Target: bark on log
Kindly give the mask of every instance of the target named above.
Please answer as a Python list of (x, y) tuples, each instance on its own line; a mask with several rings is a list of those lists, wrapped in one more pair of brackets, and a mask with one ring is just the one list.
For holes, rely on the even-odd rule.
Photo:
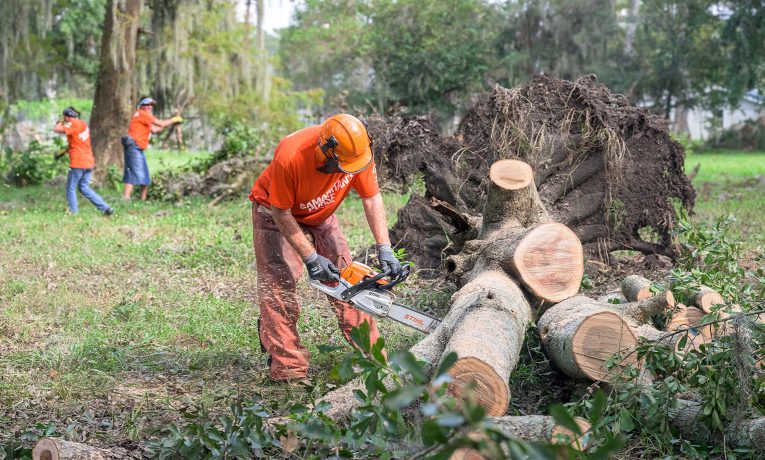
[(725, 303), (723, 297), (718, 293), (709, 287), (701, 286), (697, 294), (695, 295), (694, 300), (695, 305), (699, 307), (704, 313), (711, 313), (713, 306), (723, 304)]
[(449, 371), (453, 380), (449, 385), (449, 392), (460, 400), (468, 391), (472, 391), (477, 401), (490, 416), (502, 415), (506, 413), (510, 398), (508, 382), (510, 374), (518, 362), (526, 328), (532, 319), (531, 308), (520, 289), (506, 273), (499, 271), (483, 273), (460, 290), (452, 298), (453, 308), (468, 311), (451, 331), (449, 340), (443, 352), (444, 356), (453, 351), (459, 358)]
[[(354, 409), (362, 405), (353, 394), (356, 389), (363, 390), (365, 386), (362, 378), (357, 378), (329, 392), (316, 402), (329, 402), (332, 406), (323, 413), (334, 420), (338, 420), (348, 417)], [(452, 318), (448, 315), (439, 326), (427, 336), (409, 350), (417, 360), (424, 362), (426, 374), (430, 375), (434, 367), (438, 363), (446, 344), (446, 332)], [(388, 379), (383, 381), (387, 388), (392, 389), (393, 382)], [(452, 317), (456, 316), (460, 312), (456, 312)]]
[(629, 302), (620, 289), (613, 291), (609, 292), (601, 296), (597, 300), (600, 302), (614, 303), (621, 304), (627, 303)]
[[(575, 420), (581, 431), (582, 435), (578, 436), (570, 430), (555, 423), (553, 417), (538, 415), (516, 416), (493, 417), (489, 419), (491, 425), (508, 436), (521, 439), (528, 442), (534, 442), (551, 443), (557, 445), (570, 445), (581, 452), (589, 447), (589, 432), (592, 426), (584, 419), (576, 416)], [(478, 450), (471, 448), (462, 448), (457, 450), (451, 455), (449, 460), (487, 460), (486, 456), (482, 455)]]
[(38, 442), (33, 449), (32, 455), (34, 460), (104, 460), (104, 456), (101, 450), (81, 443), (67, 441), (56, 438), (45, 437)]
[(621, 289), (625, 297), (631, 302), (645, 299), (652, 296), (650, 289), (651, 285), (651, 281), (639, 275), (630, 275), (625, 277), (621, 284)]
[[(637, 344), (640, 336), (656, 340), (661, 332), (647, 325), (651, 317), (664, 311), (675, 302), (670, 291), (638, 302), (615, 304), (597, 301), (584, 296), (575, 296), (552, 307), (543, 314), (537, 324), (542, 343), (549, 357), (569, 377), (581, 380), (611, 381), (621, 373), (621, 369), (636, 362), (635, 354), (630, 354)], [(612, 370), (607, 369), (607, 362), (618, 354), (629, 355)]]
[[(676, 429), (679, 435), (683, 438), (700, 445), (709, 445), (722, 444), (723, 440), (718, 434), (713, 432), (701, 421), (703, 406), (700, 402), (685, 400), (678, 400), (678, 407), (670, 410), (669, 416), (671, 426)], [(744, 419), (739, 423), (729, 423), (724, 430), (724, 442), (731, 447), (747, 447), (752, 448), (761, 453), (765, 451), (765, 416)]]

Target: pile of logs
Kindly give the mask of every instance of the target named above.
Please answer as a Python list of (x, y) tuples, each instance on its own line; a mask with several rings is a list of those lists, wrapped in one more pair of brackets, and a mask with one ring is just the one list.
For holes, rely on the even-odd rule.
[[(625, 278), (620, 290), (595, 300), (578, 294), (584, 272), (583, 249), (579, 238), (567, 226), (553, 221), (539, 197), (532, 170), (526, 163), (516, 160), (500, 160), (491, 165), (481, 228), (477, 239), (466, 242), (462, 252), (446, 259), (447, 274), (460, 288), (451, 298), (449, 311), (438, 328), (409, 350), (426, 365), (426, 371), (431, 372), (447, 354), (455, 351), (459, 359), (449, 371), (452, 380), (447, 391), (459, 401), (469, 391), (495, 423), (509, 435), (532, 440), (548, 439), (555, 430), (549, 418), (536, 416), (515, 417), (512, 423), (506, 423), (510, 397), (509, 378), (517, 363), (527, 328), (534, 320), (544, 348), (551, 361), (570, 378), (585, 381), (614, 382), (626, 365), (637, 364), (635, 349), (643, 338), (678, 348), (683, 334), (670, 332), (696, 325), (712, 306), (723, 302), (722, 296), (709, 289), (702, 289), (696, 297), (694, 306), (677, 305), (671, 291), (654, 288), (649, 280), (635, 275)], [(359, 404), (352, 393), (364, 385), (357, 379), (325, 395), (321, 400), (332, 403), (327, 415), (335, 419), (345, 418)], [(697, 439), (703, 436), (699, 414), (700, 406), (692, 401), (685, 401), (672, 417), (680, 430), (696, 431)], [(737, 445), (765, 446), (765, 417), (748, 421), (753, 428), (750, 435), (738, 434)], [(702, 327), (694, 339), (684, 341), (688, 350), (711, 338), (710, 327)], [(655, 328), (651, 319), (659, 313), (671, 318), (666, 331)], [(610, 370), (608, 364), (618, 354), (624, 358)], [(480, 458), (471, 453), (458, 458)]]

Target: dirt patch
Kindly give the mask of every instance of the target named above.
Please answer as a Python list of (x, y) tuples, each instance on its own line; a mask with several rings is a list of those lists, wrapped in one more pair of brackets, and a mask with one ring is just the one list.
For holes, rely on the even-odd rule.
[[(572, 228), (580, 238), (591, 256), (606, 260), (611, 250), (634, 249), (646, 253), (673, 255), (671, 232), (675, 222), (673, 202), (677, 201), (690, 208), (694, 205), (695, 193), (683, 171), (685, 153), (681, 145), (670, 138), (664, 120), (643, 109), (630, 106), (623, 96), (613, 94), (593, 76), (585, 76), (574, 82), (539, 75), (526, 85), (511, 89), (499, 87), (468, 111), (454, 136), (440, 139), (429, 121), (421, 117), (395, 119), (376, 133), (381, 139), (374, 149), (383, 170), (383, 179), (401, 183), (410, 180), (413, 173), (422, 172), (426, 188), (425, 197), (414, 197), (399, 213), (399, 220), (391, 234), (422, 268), (438, 269), (443, 258), (461, 250), (463, 242), (472, 238), (478, 224), (489, 167), (496, 160), (507, 158), (521, 159), (533, 166), (540, 196), (554, 218)], [(653, 234), (648, 239), (642, 238), (640, 232)]]

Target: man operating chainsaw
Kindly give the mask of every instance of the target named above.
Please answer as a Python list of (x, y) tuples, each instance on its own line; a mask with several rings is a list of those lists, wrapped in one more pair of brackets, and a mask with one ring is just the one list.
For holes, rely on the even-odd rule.
[[(251, 191), (253, 232), (256, 261), (260, 317), (258, 321), (261, 344), (270, 357), (270, 378), (274, 380), (293, 380), (308, 382), (308, 352), (300, 342), (296, 326), (300, 312), (300, 305), (295, 292), (296, 281), (301, 275), (304, 264), (311, 279), (326, 282), (336, 282), (341, 268), (351, 263), (350, 252), (334, 212), (353, 188), (361, 198), (367, 222), (376, 242), (378, 260), (383, 271), (389, 270), (392, 276), (400, 275), (402, 268), (391, 248), (383, 204), (378, 185), (371, 147), (372, 141), (363, 123), (352, 115), (340, 114), (329, 118), (320, 125), (311, 126), (290, 134), (278, 144), (272, 161), (256, 181)], [(348, 303), (329, 297), (345, 339), (352, 343), (348, 332), (366, 320), (370, 326), (370, 338), (373, 343), (380, 337), (375, 321), (371, 316), (351, 307)]]

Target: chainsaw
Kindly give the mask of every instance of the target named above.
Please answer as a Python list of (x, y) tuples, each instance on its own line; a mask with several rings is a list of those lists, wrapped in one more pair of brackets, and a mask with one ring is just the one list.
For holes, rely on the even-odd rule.
[(379, 317), (386, 317), (425, 333), (430, 333), (440, 324), (440, 320), (421, 312), (394, 302), (391, 290), (394, 286), (401, 283), (408, 277), (410, 272), (408, 267), (403, 267), (401, 274), (390, 280), (384, 279), (390, 275), (390, 270), (378, 273), (366, 265), (359, 262), (353, 262), (341, 270), (338, 280), (330, 283), (309, 279), (311, 286), (336, 299), (349, 303), (356, 308), (366, 313)]

